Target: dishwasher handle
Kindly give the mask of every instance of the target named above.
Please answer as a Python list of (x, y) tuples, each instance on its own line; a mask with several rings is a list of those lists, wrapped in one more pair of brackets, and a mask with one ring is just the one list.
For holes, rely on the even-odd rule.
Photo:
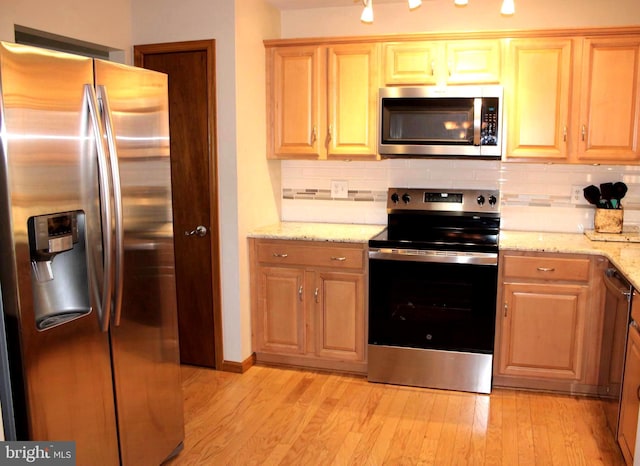
[(611, 291), (619, 294), (625, 296), (627, 300), (631, 298), (632, 288), (630, 284), (621, 278), (619, 273), (616, 269), (612, 268), (608, 268), (604, 274), (604, 281), (607, 288)]

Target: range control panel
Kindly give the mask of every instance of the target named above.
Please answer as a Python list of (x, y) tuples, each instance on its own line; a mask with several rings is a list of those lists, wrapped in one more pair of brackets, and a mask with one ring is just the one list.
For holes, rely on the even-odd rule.
[(387, 212), (403, 210), (421, 211), (466, 212), (500, 213), (500, 200), (499, 191), (488, 189), (484, 190), (454, 189), (449, 190), (404, 188), (389, 188), (387, 202)]

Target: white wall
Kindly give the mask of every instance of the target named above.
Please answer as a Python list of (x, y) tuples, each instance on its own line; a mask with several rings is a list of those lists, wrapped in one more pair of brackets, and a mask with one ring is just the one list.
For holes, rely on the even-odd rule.
[(262, 0), (183, 0), (178, 3), (172, 0), (133, 0), (133, 44), (184, 41), (202, 39), (216, 39), (217, 152), (221, 250), (221, 270), (224, 360), (240, 362), (251, 355), (251, 344), (247, 249), (246, 232), (258, 226), (279, 220), (279, 164), (267, 164), (265, 156), (266, 113), (265, 108), (265, 72), (263, 39), (275, 37), (279, 31), (279, 14)]
[(456, 7), (451, 0), (424, 0), (422, 6), (409, 12), (406, 2), (389, 4), (374, 2), (374, 24), (363, 24), (359, 20), (362, 9), (360, 3), (346, 2), (356, 6), (287, 11), (282, 14), (282, 38), (365, 35), (376, 34), (427, 32), (529, 29), (571, 28), (594, 26), (640, 25), (640, 2), (636, 0), (560, 0), (515, 0), (516, 14), (510, 17), (500, 16), (499, 11), (502, 0), (470, 0), (466, 7)]
[(131, 64), (132, 56), (131, 49), (132, 39), (131, 0), (111, 0), (107, 2), (68, 0), (0, 0), (0, 40), (14, 42), (14, 25), (19, 25), (43, 31), (105, 46), (125, 51), (125, 61)]
[(261, 0), (241, 0), (236, 3), (236, 92), (237, 155), (236, 163), (238, 223), (237, 237), (238, 251), (237, 264), (239, 276), (239, 326), (233, 334), (240, 332), (242, 345), (241, 353), (244, 358), (252, 353), (251, 338), (249, 264), (247, 244), (247, 234), (258, 226), (277, 222), (280, 218), (280, 200), (281, 190), (279, 161), (267, 161), (265, 153), (266, 147), (266, 101), (265, 96), (266, 64), (263, 40), (267, 38), (278, 38), (280, 31), (280, 13)]

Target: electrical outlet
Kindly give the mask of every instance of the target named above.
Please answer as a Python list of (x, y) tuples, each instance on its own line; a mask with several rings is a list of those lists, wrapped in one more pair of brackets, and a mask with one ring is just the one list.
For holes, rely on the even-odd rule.
[(588, 204), (588, 203), (584, 197), (583, 187), (579, 185), (573, 185), (571, 188), (570, 200), (571, 204), (575, 205), (579, 205)]
[(331, 197), (335, 199), (344, 199), (348, 198), (348, 181), (344, 180), (331, 180)]

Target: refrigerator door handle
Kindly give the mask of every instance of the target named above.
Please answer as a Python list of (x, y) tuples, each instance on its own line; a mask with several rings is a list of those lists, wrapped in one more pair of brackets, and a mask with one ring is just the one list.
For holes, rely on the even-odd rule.
[(114, 204), (115, 254), (113, 301), (114, 317), (114, 325), (119, 327), (122, 310), (123, 282), (124, 244), (124, 232), (122, 199), (120, 179), (119, 166), (112, 113), (110, 108), (107, 90), (104, 85), (97, 85), (97, 100), (101, 104), (103, 119), (109, 152), (108, 159), (111, 171), (111, 185)]
[(110, 311), (112, 304), (113, 274), (113, 263), (112, 258), (113, 254), (112, 209), (109, 194), (111, 190), (106, 150), (103, 133), (97, 98), (92, 84), (84, 84), (84, 91), (85, 100), (88, 105), (92, 128), (95, 136), (98, 160), (98, 177), (100, 189), (100, 200), (101, 214), (103, 218), (103, 257), (104, 271), (102, 296), (97, 310), (100, 329), (104, 332), (108, 332), (110, 317)]

